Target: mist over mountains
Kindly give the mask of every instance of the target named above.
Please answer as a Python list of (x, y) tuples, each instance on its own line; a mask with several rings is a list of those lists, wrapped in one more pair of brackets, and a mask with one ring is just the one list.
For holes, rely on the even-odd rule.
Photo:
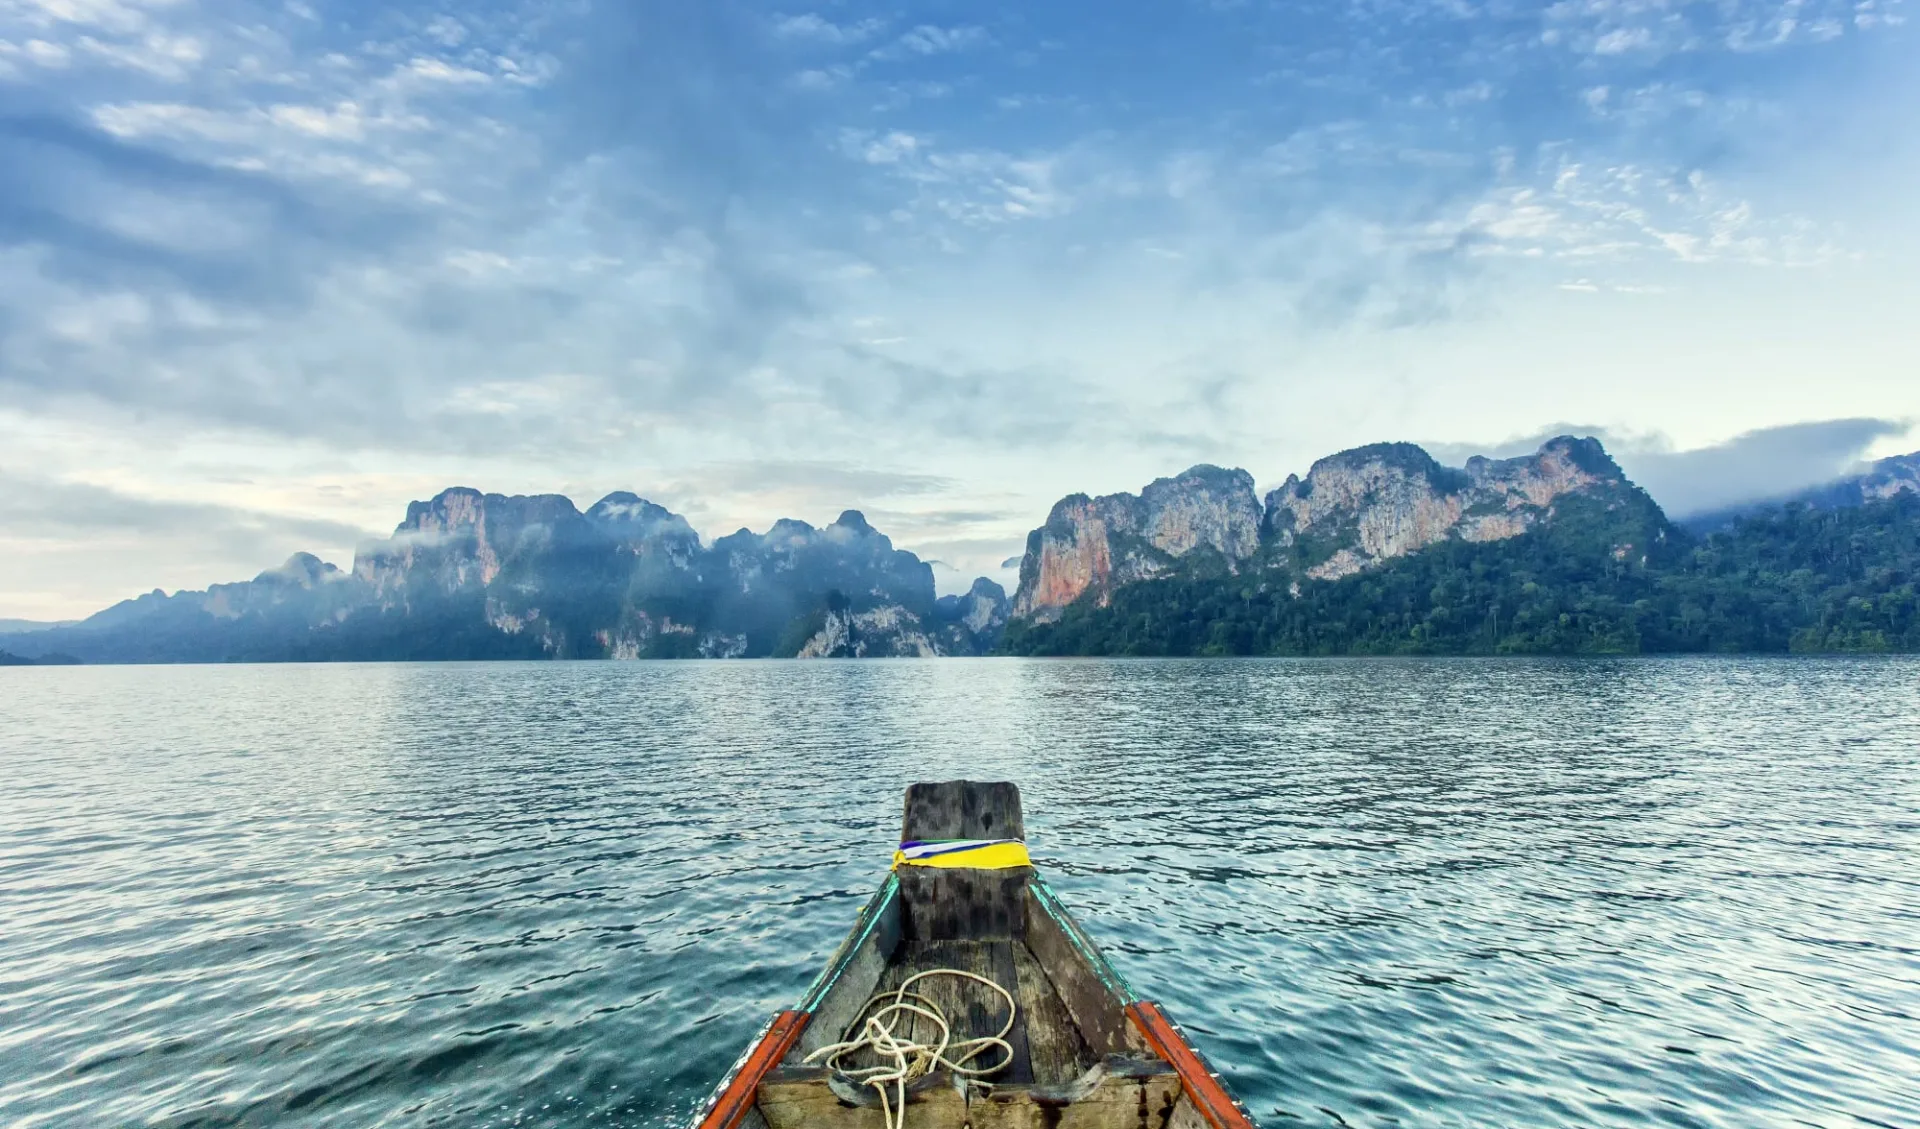
[(924, 657), (996, 653), (1105, 654), (1885, 649), (1920, 646), (1913, 615), (1914, 570), (1920, 562), (1920, 454), (1889, 459), (1754, 514), (1712, 511), (1676, 525), (1594, 439), (1558, 436), (1527, 455), (1445, 466), (1416, 444), (1382, 443), (1333, 454), (1259, 497), (1247, 472), (1200, 465), (1129, 494), (1065, 497), (1029, 537), (1013, 596), (984, 577), (963, 594), (937, 596), (932, 567), (848, 510), (824, 528), (789, 519), (705, 541), (683, 517), (630, 492), (613, 492), (583, 511), (562, 495), (509, 496), (458, 487), (412, 504), (390, 537), (362, 545), (348, 570), (302, 552), (249, 580), (170, 594), (156, 590), (69, 625), (10, 624), (5, 646), (24, 658), (68, 654), (89, 662), (170, 662), (549, 658)]

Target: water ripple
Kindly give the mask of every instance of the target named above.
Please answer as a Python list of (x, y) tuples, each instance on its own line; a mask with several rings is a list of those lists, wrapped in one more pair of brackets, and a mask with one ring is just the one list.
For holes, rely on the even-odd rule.
[(769, 1012), (797, 996), (882, 874), (905, 783), (963, 775), (1020, 781), (1036, 858), (1128, 975), (1180, 1018), (1266, 1123), (1337, 1126), (1920, 1126), (1920, 663), (1899, 660), (951, 662), (288, 666), (0, 670), (0, 1122), (13, 1126), (659, 1126), (681, 1122)]

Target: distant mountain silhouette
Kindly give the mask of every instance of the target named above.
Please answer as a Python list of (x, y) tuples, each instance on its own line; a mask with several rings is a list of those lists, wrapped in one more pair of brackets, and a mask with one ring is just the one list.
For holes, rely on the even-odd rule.
[(32, 655), (66, 651), (92, 662), (158, 662), (433, 659), (722, 657), (834, 653), (814, 637), (827, 628), (830, 609), (867, 618), (853, 652), (864, 655), (973, 654), (991, 649), (1005, 620), (1003, 593), (996, 608), (981, 610), (983, 591), (937, 601), (931, 567), (893, 544), (851, 509), (823, 529), (784, 518), (762, 535), (743, 529), (705, 546), (683, 517), (630, 493), (609, 494), (583, 513), (562, 495), (508, 496), (455, 487), (411, 506), (391, 537), (362, 546), (349, 572), (303, 552), (247, 581), (170, 594), (156, 590), (68, 626), (9, 637), (9, 645)]

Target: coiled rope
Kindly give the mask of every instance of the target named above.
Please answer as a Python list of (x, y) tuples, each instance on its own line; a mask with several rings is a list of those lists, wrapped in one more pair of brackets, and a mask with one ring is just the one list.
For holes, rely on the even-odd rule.
[[(1013, 1047), (1004, 1039), (1014, 1026), (1015, 1002), (1010, 992), (986, 977), (955, 969), (938, 969), (920, 972), (904, 981), (896, 990), (875, 995), (857, 1013), (866, 1017), (857, 1038), (819, 1048), (803, 1060), (809, 1063), (824, 1058), (826, 1067), (877, 1090), (885, 1124), (891, 1129), (904, 1129), (907, 1084), (942, 1066), (962, 1078), (984, 1077), (1004, 1069), (1013, 1061)], [(1006, 1001), (1008, 1016), (996, 1035), (955, 1041), (946, 1017), (930, 999), (908, 990), (918, 981), (937, 976), (959, 977), (986, 985)], [(937, 1043), (923, 1043), (905, 1039), (896, 1033), (899, 1022), (907, 1015), (921, 1016), (935, 1024), (939, 1032)], [(867, 1049), (884, 1061), (878, 1066), (848, 1069), (839, 1065), (842, 1057)], [(996, 1047), (1005, 1053), (1001, 1061), (989, 1068), (966, 1065), (983, 1052)], [(894, 1101), (889, 1103), (888, 1086), (894, 1086)], [(885, 1005), (868, 1015), (877, 1003)]]

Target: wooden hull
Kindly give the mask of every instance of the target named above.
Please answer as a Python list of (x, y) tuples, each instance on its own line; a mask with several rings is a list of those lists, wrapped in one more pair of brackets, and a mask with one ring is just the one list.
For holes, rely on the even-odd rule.
[[(1252, 1122), (1181, 1032), (1154, 1003), (1137, 996), (1029, 866), (1012, 870), (927, 872), (899, 866), (865, 908), (848, 937), (796, 1008), (777, 1014), (742, 1056), (693, 1123), (696, 1129), (889, 1129), (879, 1092), (807, 1058), (858, 1030), (872, 1000), (928, 969), (956, 969), (977, 974), (1008, 990), (1015, 1002), (1006, 1067), (975, 1081), (939, 1070), (914, 1080), (907, 1088), (904, 1124), (913, 1129), (1252, 1129)], [(950, 1020), (956, 1033), (990, 1034), (1004, 1024), (1007, 1012), (997, 996), (958, 976), (918, 980), (911, 988)], [(916, 838), (914, 790), (945, 789), (971, 801), (983, 787), (1011, 791), (1012, 821), (1019, 828), (1018, 797), (1012, 786), (954, 783), (910, 789), (905, 838)], [(905, 1032), (932, 1040), (932, 1025), (909, 1015)]]

